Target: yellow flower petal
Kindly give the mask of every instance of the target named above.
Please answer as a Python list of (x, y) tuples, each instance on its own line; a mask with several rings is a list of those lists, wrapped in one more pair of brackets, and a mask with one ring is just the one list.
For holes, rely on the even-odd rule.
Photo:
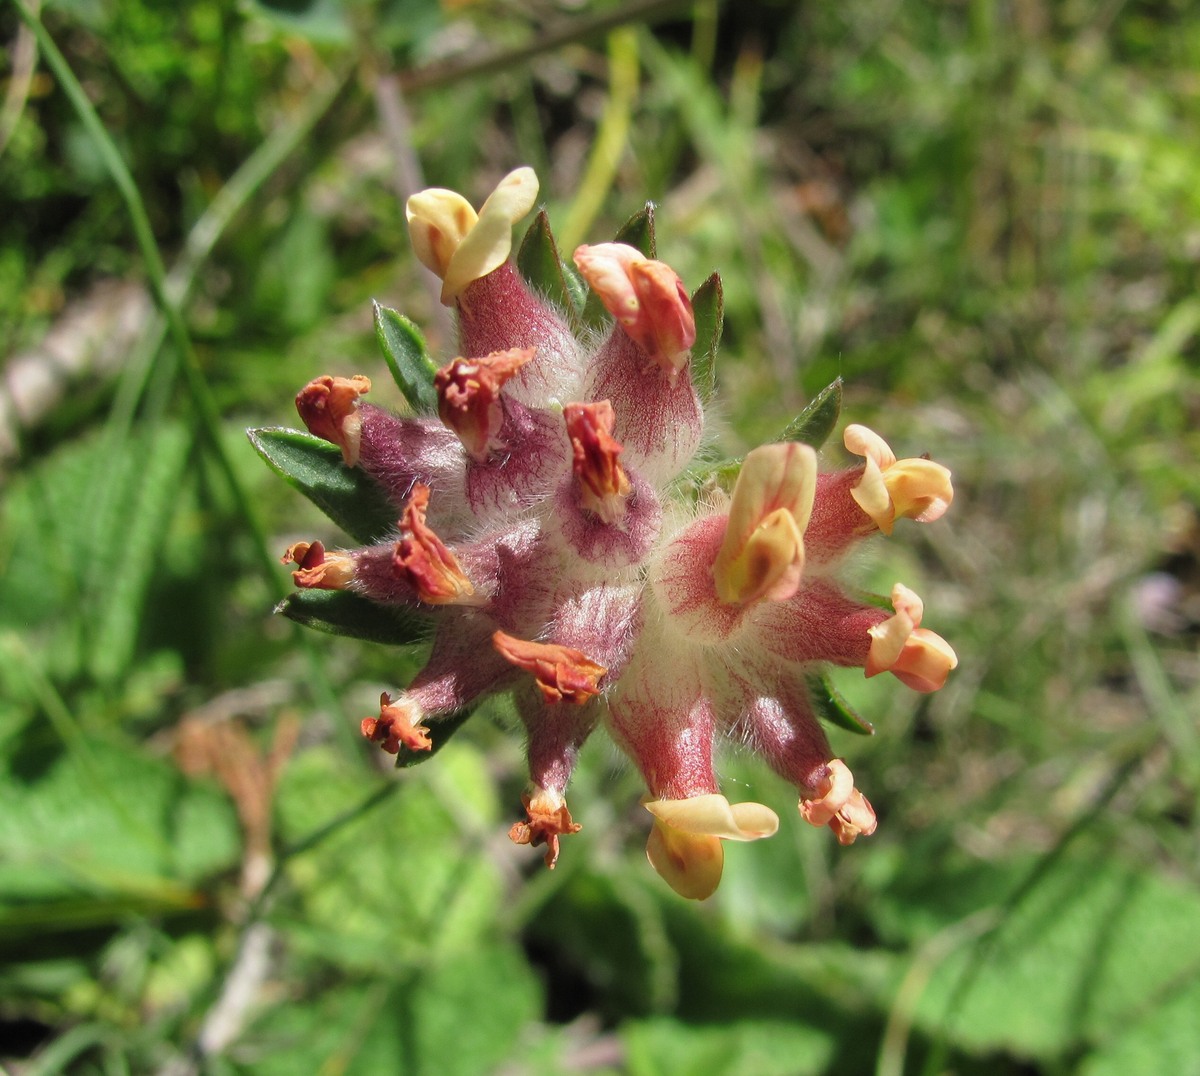
[(915, 593), (898, 582), (891, 591), (894, 615), (869, 630), (872, 639), (864, 671), (869, 678), (887, 670), (912, 689), (923, 692), (936, 691), (944, 685), (950, 671), (958, 665), (957, 656), (948, 643), (933, 631), (920, 627), (923, 614), (923, 603)]
[(511, 251), (513, 226), (533, 208), (539, 191), (539, 184), (533, 168), (521, 167), (506, 176), (485, 202), (473, 227), (468, 231), (452, 254), (443, 277), (442, 302), (447, 305), (471, 283), (493, 271), (506, 261)]
[(647, 857), (650, 863), (676, 893), (688, 899), (702, 900), (712, 895), (719, 884), (722, 875), (724, 854), (720, 839), (712, 836), (691, 834), (656, 820), (647, 842)]
[(723, 603), (744, 604), (759, 600), (787, 600), (799, 586), (804, 564), (803, 533), (809, 521), (816, 487), (816, 456), (812, 448), (797, 442), (762, 446), (748, 454), (735, 485), (725, 537), (712, 569), (717, 595)]
[(441, 188), (431, 188), (412, 195), (406, 202), (406, 218), (414, 252), (420, 261), (440, 278), (444, 278), (453, 255), (466, 236), (475, 226), (478, 216), (468, 201), (456, 192)]
[(645, 802), (644, 806), (655, 818), (674, 829), (696, 835), (705, 835), (740, 841), (756, 840), (773, 835), (778, 830), (778, 818), (770, 808), (754, 802), (730, 804), (726, 797), (715, 793), (677, 800), (663, 799)]
[(850, 424), (844, 432), (843, 439), (848, 451), (865, 457), (863, 477), (851, 491), (851, 496), (884, 534), (891, 534), (897, 518), (911, 518), (921, 522), (930, 522), (942, 516), (954, 498), (950, 471), (942, 465), (923, 458), (898, 459), (884, 439), (864, 425)]

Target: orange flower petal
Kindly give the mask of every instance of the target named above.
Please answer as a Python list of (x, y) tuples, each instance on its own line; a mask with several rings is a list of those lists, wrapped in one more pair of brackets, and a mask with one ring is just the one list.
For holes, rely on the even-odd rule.
[(298, 587), (310, 589), (345, 590), (354, 579), (355, 568), (353, 559), (348, 555), (339, 553), (327, 555), (321, 541), (310, 543), (302, 542), (291, 545), (281, 559), (281, 563), (295, 563), (298, 569), (292, 573), (294, 584)]
[(438, 398), (438, 413), (443, 423), (455, 432), (472, 458), (479, 462), (486, 461), (491, 451), (499, 446), (498, 434), (504, 418), (500, 398), (502, 386), (536, 355), (536, 349), (525, 348), (494, 352), (481, 358), (457, 358), (436, 372), (434, 383)]
[(428, 604), (477, 604), (474, 589), (452, 552), (426, 523), (426, 512), (430, 494), (429, 486), (418, 483), (413, 486), (400, 522), (401, 538), (396, 544), (393, 559), (394, 570), (414, 587), (419, 600)]
[(580, 705), (599, 693), (599, 681), (607, 671), (605, 667), (594, 662), (579, 650), (561, 645), (523, 640), (497, 630), (492, 637), (494, 647), (501, 656), (518, 667), (533, 674), (546, 702), (553, 703), (564, 701)]
[(371, 390), (371, 380), (362, 375), (346, 378), (326, 375), (309, 382), (296, 397), (296, 406), (300, 416), (311, 433), (340, 447), (346, 466), (355, 466), (358, 460), (361, 436), (361, 418), (358, 411), (358, 398)]
[(380, 716), (364, 718), (361, 723), (361, 731), (365, 738), (380, 742), (382, 750), (395, 755), (403, 746), (415, 751), (432, 750), (428, 727), (419, 723), (422, 716), (420, 707), (413, 701), (402, 697), (394, 703), (386, 692), (380, 695)]
[(626, 501), (630, 491), (630, 482), (618, 459), (624, 447), (611, 435), (615, 425), (615, 416), (610, 401), (604, 400), (588, 404), (577, 403), (565, 405), (564, 416), (573, 450), (573, 470), (579, 485), (583, 507), (596, 515), (606, 524), (614, 524), (624, 518)]

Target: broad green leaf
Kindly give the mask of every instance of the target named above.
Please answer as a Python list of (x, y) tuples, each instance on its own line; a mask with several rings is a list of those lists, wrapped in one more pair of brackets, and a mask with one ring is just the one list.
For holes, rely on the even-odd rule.
[(791, 441), (804, 443), (816, 449), (820, 449), (834, 429), (840, 415), (843, 393), (843, 383), (840, 377), (829, 384), (813, 399), (799, 416), (790, 423), (775, 440), (779, 442)]
[(858, 714), (849, 704), (832, 683), (827, 674), (816, 674), (806, 678), (815, 713), (821, 719), (831, 724), (861, 735), (873, 735), (875, 730), (873, 725)]
[[(944, 1028), (951, 1043), (973, 1050), (1010, 1050), (1025, 1056), (1052, 1056), (1112, 1037), (1113, 1031), (1177, 1000), (1181, 984), (1194, 977), (1200, 967), (1200, 893), (1195, 886), (1163, 877), (1144, 866), (1126, 866), (1113, 860), (1074, 858), (1055, 863), (1015, 907), (1009, 908), (995, 933), (955, 952), (937, 968), (917, 1008), (917, 1023), (931, 1031)], [(926, 890), (944, 883), (926, 873), (914, 898), (923, 903)]]
[(407, 645), (423, 641), (432, 631), (431, 620), (414, 611), (376, 604), (353, 592), (315, 589), (301, 589), (291, 594), (276, 606), (275, 612), (305, 626), (331, 634), (346, 636), (391, 645)]
[(415, 1041), (418, 1072), (448, 1076), (474, 1076), (506, 1070), (504, 1062), (512, 1059), (516, 1066), (510, 1071), (520, 1071), (519, 1046), (528, 1026), (541, 1017), (544, 1004), (537, 975), (514, 943), (492, 941), (442, 960), (422, 974), (411, 994), (411, 1027)]
[(1126, 1076), (1137, 1073), (1183, 1073), (1195, 1071), (1200, 1057), (1200, 972), (1199, 967), (1181, 981), (1179, 990), (1157, 1003), (1148, 1002), (1140, 1018), (1123, 1022), (1112, 1029), (1112, 1038), (1084, 1060), (1079, 1070), (1081, 1076)]
[(102, 682), (114, 683), (127, 673), (135, 651), (151, 580), (164, 561), (161, 554), (172, 516), (180, 502), (179, 495), (191, 445), (190, 439), (179, 427), (160, 425), (155, 429), (141, 433), (129, 447), (131, 467), (125, 473), (116, 508), (120, 511), (107, 534), (92, 533), (97, 547), (103, 546), (106, 555), (97, 558), (92, 567), (105, 565), (99, 578), (90, 581), (103, 587), (103, 600), (99, 602), (91, 647), (90, 665), (93, 675)]
[(723, 330), (723, 288), (719, 274), (715, 272), (696, 290), (692, 297), (696, 328), (696, 342), (694, 346), (691, 373), (694, 385), (703, 402), (709, 400), (715, 392), (715, 359)]
[(435, 414), (437, 410), (437, 397), (433, 381), (438, 368), (429, 355), (424, 337), (415, 324), (397, 311), (374, 303), (376, 335), (393, 378), (413, 410), (419, 414)]
[(337, 447), (309, 433), (278, 427), (267, 427), (247, 430), (249, 439), (264, 460), (294, 487), (303, 493), (347, 533), (360, 542), (369, 543), (380, 539), (396, 526), (397, 512), (380, 488), (362, 471), (346, 467)]
[(796, 1020), (738, 1020), (717, 1024), (689, 1024), (663, 1017), (628, 1022), (620, 1032), (627, 1051), (625, 1070), (632, 1076), (710, 1076), (719, 1072), (723, 1076), (817, 1076), (830, 1071), (830, 1063), (836, 1052), (836, 1043), (828, 1030)]
[[(462, 824), (463, 814), (445, 792), (441, 774), (444, 762), (395, 776), (383, 787), (395, 790), (379, 800), (380, 785), (365, 783), (362, 766), (350, 766), (333, 748), (319, 747), (299, 754), (283, 773), (276, 808), (284, 846), (298, 845), (342, 819), (322, 840), (294, 857), (288, 868), (300, 907), (292, 934), (298, 951), (345, 968), (389, 976), (407, 964), (428, 965), (436, 948), (472, 950), (495, 935), (496, 913), (505, 896), (499, 865), (491, 857), (478, 855), (480, 832)], [(403, 926), (381, 946), (381, 926), (396, 907), (402, 909)], [(476, 768), (488, 781), (497, 779), (485, 766)], [(364, 696), (361, 715), (369, 714), (372, 700)], [(469, 903), (468, 914), (459, 914), (460, 901)], [(470, 804), (467, 817), (475, 817), (475, 803)], [(492, 910), (492, 915), (476, 911), (481, 905)]]
[(584, 290), (579, 276), (564, 265), (559, 254), (546, 212), (542, 209), (528, 229), (517, 254), (517, 266), (527, 283), (560, 308), (573, 324), (578, 321), (584, 298)]
[[(622, 243), (637, 249), (647, 258), (652, 259), (656, 258), (656, 247), (654, 217), (654, 204), (648, 201), (643, 209), (630, 218), (618, 231), (612, 242)], [(598, 296), (589, 290), (582, 317), (584, 324), (591, 327), (598, 327), (605, 323), (607, 312)]]

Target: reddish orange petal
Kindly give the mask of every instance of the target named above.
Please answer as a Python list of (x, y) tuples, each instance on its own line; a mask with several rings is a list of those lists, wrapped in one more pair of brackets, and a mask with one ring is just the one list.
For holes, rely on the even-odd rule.
[(573, 469), (580, 486), (583, 507), (594, 513), (605, 523), (612, 524), (623, 518), (630, 487), (628, 478), (618, 460), (624, 446), (612, 436), (616, 416), (609, 400), (589, 404), (575, 403), (564, 407), (564, 416), (574, 455)]
[(562, 701), (580, 704), (599, 693), (598, 682), (608, 669), (594, 662), (577, 649), (560, 645), (523, 640), (497, 630), (492, 636), (493, 644), (502, 657), (522, 669), (533, 674), (546, 701), (552, 703)]
[(394, 704), (386, 692), (380, 696), (380, 716), (364, 718), (361, 724), (362, 735), (367, 739), (380, 742), (382, 750), (395, 755), (403, 746), (415, 751), (432, 750), (428, 727), (419, 724), (421, 713), (415, 703), (400, 700)]
[(455, 432), (470, 455), (479, 462), (485, 461), (492, 449), (498, 447), (497, 436), (504, 417), (499, 397), (502, 387), (520, 368), (533, 359), (536, 352), (534, 348), (514, 349), (492, 353), (482, 358), (457, 358), (437, 372), (434, 382), (438, 397), (439, 416), (444, 424)]
[(543, 859), (550, 870), (555, 867), (559, 853), (559, 837), (578, 833), (582, 826), (574, 822), (561, 795), (542, 789), (536, 789), (532, 795), (524, 793), (522, 800), (528, 815), (528, 822), (516, 822), (510, 829), (509, 837), (514, 843), (536, 847), (545, 844), (547, 848)]
[(298, 569), (292, 572), (293, 582), (298, 588), (314, 589), (345, 590), (353, 580), (355, 571), (353, 559), (349, 555), (337, 553), (328, 556), (321, 542), (316, 541), (311, 543), (302, 542), (291, 545), (281, 559), (281, 563), (295, 563)]
[(347, 465), (354, 466), (358, 460), (361, 432), (361, 418), (358, 411), (358, 398), (370, 391), (371, 381), (362, 374), (347, 378), (325, 375), (310, 382), (296, 397), (296, 406), (300, 416), (311, 433), (338, 446)]
[(401, 538), (396, 544), (393, 559), (394, 570), (414, 587), (419, 600), (428, 604), (469, 604), (474, 595), (474, 589), (452, 552), (426, 523), (426, 512), (430, 495), (429, 486), (417, 482), (413, 487), (400, 522)]

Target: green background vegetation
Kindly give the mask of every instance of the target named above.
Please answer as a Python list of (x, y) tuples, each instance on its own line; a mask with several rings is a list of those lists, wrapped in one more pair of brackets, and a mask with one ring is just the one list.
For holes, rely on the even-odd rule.
[[(12, 1073), (741, 1073), (1200, 1073), (1200, 731), (1200, 294), (1200, 11), (1184, 0), (571, 5), (413, 0), (47, 1), (39, 14), (0, 8), (7, 59), (0, 86), (0, 405), (27, 399), (0, 490), (0, 1059)], [(499, 704), (479, 712), (433, 763), (394, 774), (356, 735), (380, 690), (405, 683), (414, 655), (303, 631), (269, 612), (288, 584), (274, 557), (296, 539), (340, 536), (245, 443), (245, 426), (295, 423), (290, 397), (313, 375), (367, 373), (396, 405), (371, 325), (371, 298), (405, 311), (448, 356), (447, 326), (407, 245), (401, 196), (427, 181), (480, 199), (509, 168), (532, 163), (563, 247), (608, 236), (648, 198), (658, 202), (658, 250), (693, 288), (717, 267), (725, 279), (726, 333), (717, 368), (721, 440), (735, 453), (776, 431), (835, 375), (846, 378), (845, 420), (873, 424), (903, 453), (927, 451), (953, 468), (958, 499), (937, 527), (904, 527), (860, 566), (877, 590), (901, 577), (926, 597), (929, 623), (957, 647), (961, 667), (935, 697), (849, 676), (837, 682), (879, 730), (873, 739), (831, 733), (880, 813), (879, 833), (845, 850), (786, 810), (794, 794), (734, 751), (722, 766), (730, 795), (780, 807), (780, 835), (729, 851), (722, 889), (704, 906), (678, 900), (645, 864), (638, 781), (607, 743), (590, 744), (570, 801), (585, 830), (566, 841), (556, 872), (505, 838), (524, 780), (520, 745)], [(43, 24), (100, 122), (90, 126), (30, 28)]]

